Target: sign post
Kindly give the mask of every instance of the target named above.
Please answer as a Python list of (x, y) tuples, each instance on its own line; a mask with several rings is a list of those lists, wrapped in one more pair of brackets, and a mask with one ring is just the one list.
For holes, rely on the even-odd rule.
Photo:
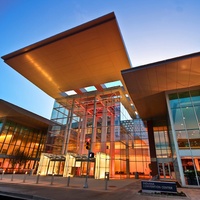
[(87, 181), (88, 177), (89, 163), (89, 158), (90, 150), (88, 150), (88, 154), (87, 163), (86, 176), (85, 183), (83, 187), (84, 188), (88, 188), (88, 182)]
[(89, 139), (87, 142), (86, 140), (85, 146), (86, 144), (86, 148), (88, 151), (87, 165), (86, 174), (85, 184), (84, 184), (83, 188), (88, 188), (88, 181), (87, 183), (88, 178), (89, 164), (90, 153), (91, 145)]

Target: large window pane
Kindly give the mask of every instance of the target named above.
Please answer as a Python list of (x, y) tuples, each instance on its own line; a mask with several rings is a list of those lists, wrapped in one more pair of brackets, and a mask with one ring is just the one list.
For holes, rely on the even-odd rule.
[(191, 101), (189, 92), (181, 92), (183, 93), (178, 93), (179, 99), (179, 100), (181, 107), (191, 106)]
[(174, 123), (174, 126), (175, 130), (183, 130), (184, 128), (184, 123), (182, 114), (181, 109), (177, 108), (178, 109), (172, 109), (171, 112), (172, 110), (172, 115)]
[(179, 107), (178, 95), (175, 93), (176, 94), (171, 94), (169, 95), (170, 103), (170, 108), (175, 108)]
[(187, 129), (195, 129), (199, 128), (198, 124), (196, 120), (196, 118), (193, 107), (187, 107), (182, 109), (185, 122), (185, 124)]

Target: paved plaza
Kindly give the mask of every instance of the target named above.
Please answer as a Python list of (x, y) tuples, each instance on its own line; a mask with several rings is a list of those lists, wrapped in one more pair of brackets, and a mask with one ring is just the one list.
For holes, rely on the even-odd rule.
[[(0, 177), (0, 194), (7, 195), (16, 196), (20, 197), (19, 199), (58, 200), (77, 200), (81, 199), (108, 200), (136, 199), (143, 200), (158, 200), (171, 199), (194, 200), (199, 200), (200, 189), (194, 188), (177, 188), (179, 192), (184, 192), (187, 197), (179, 197), (150, 194), (144, 194), (138, 193), (141, 189), (141, 180), (137, 179), (108, 180), (107, 184), (105, 180), (96, 180), (90, 177), (87, 181), (87, 184), (85, 184), (86, 179), (77, 177), (69, 178), (60, 177), (56, 176), (52, 178), (51, 176), (39, 176), (39, 177), (35, 175), (31, 176), (27, 175), (22, 175), (14, 174), (14, 177), (10, 174), (4, 174), (3, 177)], [(83, 187), (88, 184), (88, 189)]]

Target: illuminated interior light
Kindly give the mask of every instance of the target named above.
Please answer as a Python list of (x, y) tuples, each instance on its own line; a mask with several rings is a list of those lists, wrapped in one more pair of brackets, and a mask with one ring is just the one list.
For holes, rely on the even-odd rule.
[(129, 97), (129, 95), (127, 94), (124, 95), (127, 97)]
[(135, 111), (135, 114), (138, 115), (138, 113), (139, 112)]
[(50, 82), (53, 84), (54, 84), (54, 86), (58, 87), (58, 85), (53, 81), (51, 76), (36, 62), (30, 55), (26, 55), (26, 57), (29, 61), (30, 62), (34, 65), (31, 66), (34, 66), (43, 76), (44, 77)]

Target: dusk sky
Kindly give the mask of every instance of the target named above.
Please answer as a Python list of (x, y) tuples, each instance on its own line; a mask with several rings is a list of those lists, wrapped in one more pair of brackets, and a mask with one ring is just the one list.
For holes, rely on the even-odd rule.
[[(200, 0), (39, 0), (0, 0), (0, 57), (39, 41), (102, 16), (111, 12), (115, 13), (125, 44), (128, 53), (133, 67), (142, 65), (200, 51)], [(50, 119), (52, 109), (54, 100), (6, 64), (0, 58), (0, 98), (35, 113), (44, 117)]]

